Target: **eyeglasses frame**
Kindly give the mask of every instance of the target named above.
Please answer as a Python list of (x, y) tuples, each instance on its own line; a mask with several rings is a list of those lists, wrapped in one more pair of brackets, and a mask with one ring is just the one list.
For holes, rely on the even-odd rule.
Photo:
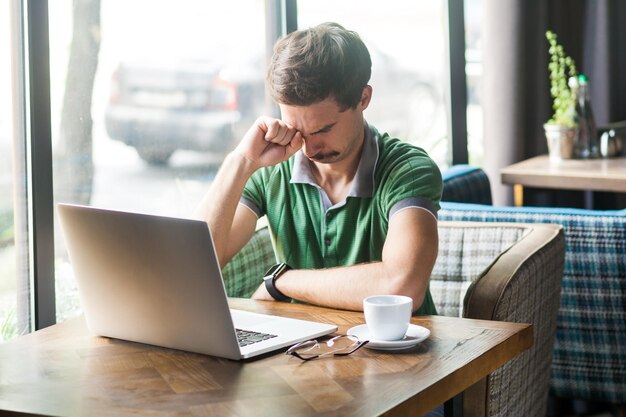
[[(362, 341), (355, 336), (351, 335), (338, 335), (324, 342), (320, 342), (314, 339), (300, 342), (290, 347), (285, 353), (286, 355), (295, 356), (303, 361), (307, 361), (330, 355), (337, 356), (348, 356), (367, 344), (369, 340)], [(341, 352), (337, 351), (332, 351), (307, 357), (303, 356), (297, 352), (298, 348), (308, 343), (313, 343), (309, 349), (313, 349), (319, 347), (320, 343), (324, 343), (328, 346), (331, 347), (334, 342), (342, 338), (348, 338), (354, 341), (352, 348), (348, 351)]]

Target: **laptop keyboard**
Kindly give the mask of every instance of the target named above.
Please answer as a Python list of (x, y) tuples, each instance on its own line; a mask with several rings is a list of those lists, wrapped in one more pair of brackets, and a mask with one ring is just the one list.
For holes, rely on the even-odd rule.
[(235, 329), (239, 345), (239, 346), (243, 347), (262, 341), (277, 337), (277, 335), (270, 334), (257, 332), (246, 330), (239, 329)]

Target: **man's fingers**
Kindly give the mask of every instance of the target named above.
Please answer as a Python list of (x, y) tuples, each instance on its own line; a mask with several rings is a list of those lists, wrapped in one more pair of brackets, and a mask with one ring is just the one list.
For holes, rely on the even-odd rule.
[(290, 142), (288, 146), (288, 150), (287, 151), (289, 155), (290, 156), (297, 152), (303, 145), (304, 143), (301, 133), (298, 130)]
[(265, 136), (266, 141), (284, 146), (288, 145), (290, 143), (297, 131), (296, 129), (286, 124), (280, 120), (275, 119), (270, 121), (266, 121), (266, 125), (267, 129)]
[(275, 119), (266, 119), (262, 122), (264, 122), (266, 128), (264, 137), (266, 141), (272, 141), (276, 136), (277, 135), (280, 128), (279, 121)]

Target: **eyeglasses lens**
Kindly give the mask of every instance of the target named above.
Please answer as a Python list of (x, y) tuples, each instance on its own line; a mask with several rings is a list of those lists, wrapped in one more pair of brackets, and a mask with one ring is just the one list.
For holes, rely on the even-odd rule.
[(289, 349), (287, 353), (294, 353), (304, 358), (309, 357), (318, 357), (333, 354), (337, 355), (350, 352), (353, 348), (359, 344), (359, 340), (353, 337), (342, 335), (331, 339), (325, 342), (318, 342), (314, 340), (303, 342)]
[(329, 340), (321, 346), (325, 345), (329, 352), (336, 353), (341, 353), (345, 351), (349, 351), (359, 343), (358, 339), (352, 336), (342, 335)]

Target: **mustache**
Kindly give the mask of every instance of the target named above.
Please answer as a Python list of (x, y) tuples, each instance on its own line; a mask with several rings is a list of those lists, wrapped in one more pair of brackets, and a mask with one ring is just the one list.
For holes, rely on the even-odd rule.
[(319, 152), (309, 157), (309, 158), (317, 161), (321, 161), (334, 157), (338, 156), (340, 153), (336, 151), (333, 151), (325, 153), (323, 152)]

